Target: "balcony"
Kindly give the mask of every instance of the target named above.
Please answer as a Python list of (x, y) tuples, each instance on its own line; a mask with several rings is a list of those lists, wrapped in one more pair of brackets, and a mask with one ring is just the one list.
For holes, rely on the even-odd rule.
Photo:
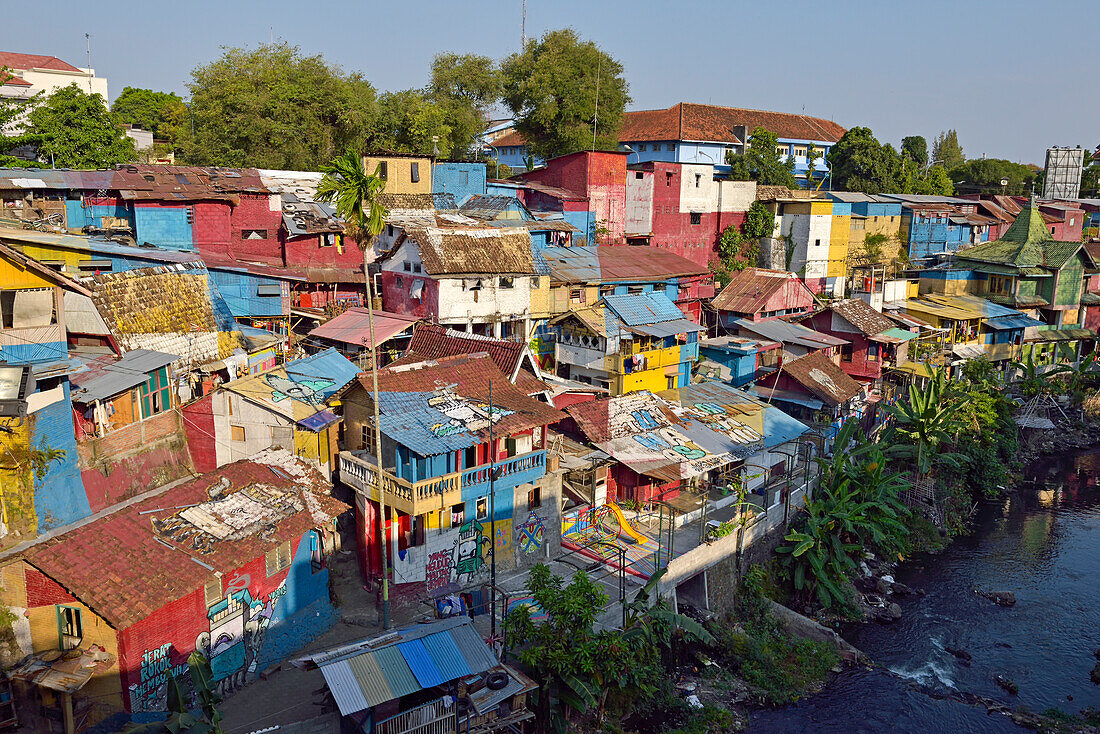
[(463, 501), (463, 495), (470, 496), (487, 493), (491, 467), (495, 466), (497, 471), (495, 489), (501, 491), (534, 481), (545, 474), (546, 454), (545, 450), (537, 450), (499, 461), (494, 465), (488, 463), (437, 477), (414, 482), (397, 477), (392, 471), (383, 469), (380, 474), (372, 456), (362, 452), (339, 452), (340, 480), (377, 502), (384, 491), (386, 504), (400, 512), (413, 516), (446, 509)]
[(461, 502), (461, 474), (457, 472), (415, 482), (410, 482), (385, 469), (379, 470), (372, 456), (365, 453), (339, 452), (340, 480), (377, 502), (381, 499), (380, 493), (384, 491), (386, 504), (400, 512), (414, 516), (443, 509)]

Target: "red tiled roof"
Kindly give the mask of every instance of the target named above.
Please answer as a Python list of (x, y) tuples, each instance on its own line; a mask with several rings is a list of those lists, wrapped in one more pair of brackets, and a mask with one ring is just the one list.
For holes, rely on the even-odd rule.
[[(514, 386), (487, 354), (477, 354), (465, 354), (437, 359), (419, 366), (389, 366), (379, 371), (379, 391), (384, 392), (422, 393), (450, 387), (456, 395), (488, 402), (491, 382), (493, 404), (514, 412), (500, 419), (494, 426), (498, 436), (506, 435), (538, 426), (554, 423), (564, 418), (565, 414), (547, 404), (531, 398), (521, 389)], [(373, 393), (371, 378), (365, 373), (358, 377), (358, 384), (369, 393)], [(488, 428), (477, 433), (488, 435)]]
[(14, 86), (29, 87), (34, 85), (19, 77), (12, 75), (8, 75), (3, 81), (3, 86)]
[(858, 329), (864, 336), (873, 336), (893, 328), (893, 322), (874, 309), (863, 300), (853, 298), (834, 301), (828, 307)]
[(516, 374), (515, 386), (529, 396), (550, 392), (550, 387), (536, 377), (531, 372), (522, 369)]
[(24, 70), (38, 68), (82, 73), (80, 69), (53, 56), (26, 54), (0, 51), (0, 66), (6, 66), (12, 69)]
[[(680, 103), (666, 109), (630, 111), (624, 113), (618, 139), (623, 142), (672, 141), (684, 140), (735, 143), (744, 143), (737, 129), (743, 126), (748, 136), (757, 125), (763, 127), (781, 139), (811, 140), (835, 143), (844, 135), (847, 129), (830, 120), (799, 114), (690, 103)], [(519, 146), (524, 144), (523, 136), (514, 131), (490, 144), (494, 147)]]
[(598, 246), (595, 251), (598, 257), (601, 277), (603, 281), (662, 279), (677, 277), (705, 275), (709, 273), (709, 269), (668, 250), (648, 246), (642, 250), (635, 247), (611, 246)]
[[(29, 549), (23, 558), (56, 581), (119, 631), (141, 620), (171, 602), (202, 588), (215, 572), (229, 573), (260, 557), (283, 542), (294, 539), (345, 511), (349, 507), (327, 494), (327, 485), (318, 472), (282, 449), (264, 451), (250, 459), (238, 461), (156, 496), (122, 509)], [(264, 486), (289, 493), (282, 506), (293, 509), (292, 499), (303, 509), (281, 517), (273, 513), (254, 529), (247, 527), (222, 540), (181, 518), (180, 507), (211, 502), (210, 491), (225, 479), (230, 483), (224, 496), (231, 497), (248, 488)], [(191, 533), (187, 536), (156, 529), (156, 523), (179, 522)], [(191, 559), (213, 567), (213, 572)]]
[(713, 306), (718, 310), (749, 314), (755, 313), (763, 309), (770, 298), (783, 289), (789, 289), (787, 303), (792, 302), (792, 297), (801, 294), (807, 306), (813, 303), (813, 294), (795, 274), (785, 271), (771, 270), (759, 268), (747, 268), (732, 276), (730, 281), (713, 300)]
[(496, 366), (510, 379), (516, 375), (524, 350), (524, 343), (458, 332), (435, 324), (421, 323), (415, 326), (407, 354), (414, 355), (422, 360), (432, 360), (464, 354), (488, 353)]

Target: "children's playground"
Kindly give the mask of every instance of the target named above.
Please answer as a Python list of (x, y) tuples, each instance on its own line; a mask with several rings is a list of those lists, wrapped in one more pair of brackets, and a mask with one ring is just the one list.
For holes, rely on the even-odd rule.
[(667, 565), (672, 534), (673, 514), (662, 509), (647, 521), (646, 525), (655, 528), (648, 534), (641, 531), (638, 526), (630, 521), (616, 503), (608, 503), (598, 507), (579, 508), (563, 514), (562, 535), (562, 547), (615, 568), (622, 568), (626, 573), (647, 581), (660, 566)]

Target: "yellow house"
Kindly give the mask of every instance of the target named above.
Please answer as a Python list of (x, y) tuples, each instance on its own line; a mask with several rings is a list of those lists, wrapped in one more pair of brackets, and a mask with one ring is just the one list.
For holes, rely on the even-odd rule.
[(428, 156), (393, 154), (373, 154), (362, 157), (365, 172), (371, 175), (378, 174), (385, 182), (384, 194), (432, 194), (432, 158)]

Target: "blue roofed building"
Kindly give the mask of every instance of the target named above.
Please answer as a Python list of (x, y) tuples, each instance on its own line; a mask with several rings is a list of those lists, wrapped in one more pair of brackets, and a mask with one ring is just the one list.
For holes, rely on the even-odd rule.
[(594, 305), (575, 309), (552, 319), (549, 323), (555, 327), (555, 370), (559, 377), (595, 385), (609, 390), (615, 396), (641, 390), (657, 391), (685, 386), (690, 382), (692, 365), (698, 357), (698, 336), (703, 328), (685, 317), (684, 313), (663, 291), (628, 294), (607, 294)]
[[(372, 578), (380, 572), (382, 546), (379, 529), (384, 526), (389, 534), (389, 562), (397, 584), (406, 584), (410, 594), (434, 596), (488, 581), (488, 549), (496, 547), (498, 568), (510, 568), (545, 557), (560, 531), (560, 477), (547, 467), (548, 427), (565, 415), (513, 385), (488, 354), (478, 353), (393, 365), (379, 372), (381, 471), (376, 458), (371, 380), (363, 374), (336, 395), (343, 413), (344, 443), (339, 456), (339, 480), (355, 492), (360, 559), (365, 576)], [(384, 496), (387, 516), (380, 518), (379, 500)]]

